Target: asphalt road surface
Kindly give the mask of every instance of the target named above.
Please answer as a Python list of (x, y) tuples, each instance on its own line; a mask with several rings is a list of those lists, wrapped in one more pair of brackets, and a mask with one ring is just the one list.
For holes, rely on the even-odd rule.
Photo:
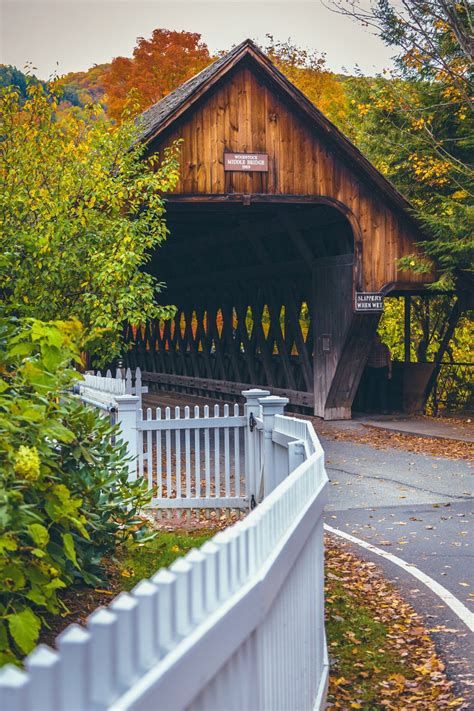
[[(367, 445), (321, 438), (326, 454), (326, 464), (330, 482), (330, 491), (325, 520), (332, 527), (374, 545), (416, 567), (444, 587), (470, 610), (474, 610), (474, 472), (467, 462), (412, 453), (397, 449), (376, 449)], [(440, 656), (446, 664), (448, 674), (455, 682), (457, 692), (464, 696), (474, 711), (474, 638), (465, 623), (435, 592), (394, 563), (355, 544), (351, 544), (354, 553), (379, 565), (423, 618), (427, 627), (431, 631)]]

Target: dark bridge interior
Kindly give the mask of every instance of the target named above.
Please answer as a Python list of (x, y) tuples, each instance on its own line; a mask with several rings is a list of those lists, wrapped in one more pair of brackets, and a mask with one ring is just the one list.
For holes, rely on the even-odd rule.
[(352, 267), (354, 259), (354, 238), (348, 221), (336, 208), (324, 204), (242, 203), (178, 201), (168, 203), (166, 220), (171, 234), (167, 241), (153, 256), (148, 268), (168, 285), (160, 298), (165, 303), (176, 304), (177, 312), (174, 321), (148, 323), (140, 329), (128, 328), (127, 338), (135, 344), (126, 356), (127, 364), (158, 375), (152, 379), (166, 387), (196, 387), (185, 379), (204, 379), (203, 391), (237, 393), (240, 388), (234, 384), (271, 386), (274, 392), (284, 390), (294, 405), (312, 406), (314, 385), (313, 356), (315, 325), (318, 321), (318, 284), (323, 288), (328, 272), (340, 282), (341, 292), (352, 288)]

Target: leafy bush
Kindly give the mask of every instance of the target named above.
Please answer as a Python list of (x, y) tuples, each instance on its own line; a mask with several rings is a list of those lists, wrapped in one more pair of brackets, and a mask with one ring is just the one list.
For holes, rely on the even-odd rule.
[(32, 83), (26, 86), (26, 100), (15, 87), (0, 89), (0, 217), (2, 247), (0, 251), (0, 297), (11, 314), (46, 321), (76, 317), (84, 326), (88, 349), (97, 358), (108, 361), (122, 352), (123, 322), (137, 326), (148, 318), (171, 318), (176, 308), (156, 303), (156, 297), (163, 287), (157, 278), (143, 268), (150, 260), (155, 249), (166, 239), (168, 232), (164, 218), (165, 206), (163, 194), (173, 189), (179, 177), (178, 144), (146, 157), (146, 145), (139, 139), (140, 127), (129, 120), (116, 127), (103, 117), (101, 106), (92, 106), (82, 112), (58, 113), (58, 105), (63, 97), (60, 86), (54, 82), (44, 86)]
[(115, 432), (106, 419), (71, 396), (69, 390), (78, 375), (70, 363), (80, 360), (77, 345), (81, 337), (81, 325), (76, 321), (44, 323), (34, 320), (25, 323), (0, 318), (0, 663), (13, 661), (33, 648), (38, 638), (46, 612), (59, 613), (63, 606), (57, 592), (79, 581), (96, 585), (101, 579), (101, 562), (105, 555), (113, 552), (117, 544), (130, 537), (143, 541), (150, 533), (136, 514), (150, 498), (144, 481), (127, 482), (128, 471), (123, 443), (111, 444), (111, 437)]

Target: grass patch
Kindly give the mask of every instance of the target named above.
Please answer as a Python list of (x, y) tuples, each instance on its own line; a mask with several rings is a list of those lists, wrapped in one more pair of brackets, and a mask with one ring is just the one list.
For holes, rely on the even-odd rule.
[(184, 555), (193, 548), (198, 548), (217, 533), (217, 529), (208, 528), (191, 531), (158, 532), (155, 538), (141, 545), (131, 542), (118, 548), (113, 560), (103, 561), (104, 584), (97, 588), (81, 585), (72, 586), (63, 593), (61, 599), (68, 611), (61, 615), (45, 614), (45, 624), (39, 642), (53, 645), (58, 634), (70, 624), (75, 623), (84, 625), (88, 616), (99, 606), (107, 606), (116, 595), (123, 591), (130, 591), (141, 579), (152, 577), (160, 568), (169, 566), (174, 560)]
[(346, 682), (353, 678), (355, 673), (357, 677), (357, 703), (371, 704), (370, 709), (381, 709), (386, 707), (377, 703), (379, 696), (378, 685), (392, 675), (402, 674), (405, 679), (413, 678), (414, 674), (409, 665), (405, 664), (396, 651), (387, 646), (387, 635), (389, 631), (386, 625), (374, 619), (372, 609), (366, 602), (363, 595), (349, 590), (334, 579), (329, 579), (327, 586), (327, 617), (326, 628), (329, 654), (331, 661), (334, 687), (346, 686)]
[(188, 532), (159, 532), (156, 538), (140, 546), (132, 543), (119, 549), (116, 556), (117, 572), (121, 579), (120, 584), (121, 590), (130, 591), (141, 579), (151, 577), (159, 568), (168, 567), (173, 561), (182, 556), (194, 548), (198, 548), (215, 535), (216, 531), (211, 529), (202, 529)]
[(367, 711), (414, 709), (436, 711), (463, 706), (463, 699), (454, 697), (453, 686), (444, 673), (444, 665), (437, 656), (433, 641), (426, 630), (421, 619), (412, 608), (387, 581), (375, 565), (361, 560), (352, 554), (347, 546), (327, 537), (326, 546), (326, 627), (330, 669), (328, 700), (328, 709), (363, 709)]

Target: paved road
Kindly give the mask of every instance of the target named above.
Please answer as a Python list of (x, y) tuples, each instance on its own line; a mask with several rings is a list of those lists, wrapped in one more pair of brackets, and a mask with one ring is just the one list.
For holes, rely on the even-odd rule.
[[(321, 438), (325, 449), (327, 470), (330, 478), (330, 499), (326, 515), (328, 524), (395, 555), (418, 568), (442, 585), (467, 607), (472, 610), (474, 606), (474, 471), (466, 462), (405, 452), (399, 449), (379, 450), (367, 445)], [(440, 655), (447, 664), (447, 671), (456, 683), (459, 692), (471, 702), (469, 708), (474, 709), (474, 646), (472, 636), (463, 622), (441, 599), (420, 582), (396, 565), (355, 545), (354, 552), (381, 565), (388, 576), (424, 618), (428, 628), (432, 630)]]
[(383, 416), (369, 415), (371, 416), (358, 417), (356, 421), (359, 423), (365, 423), (376, 428), (431, 438), (463, 441), (472, 443), (474, 440), (474, 428), (470, 419), (467, 418), (463, 420), (458, 419), (454, 420), (447, 418), (435, 418), (424, 416), (394, 417), (393, 415)]

